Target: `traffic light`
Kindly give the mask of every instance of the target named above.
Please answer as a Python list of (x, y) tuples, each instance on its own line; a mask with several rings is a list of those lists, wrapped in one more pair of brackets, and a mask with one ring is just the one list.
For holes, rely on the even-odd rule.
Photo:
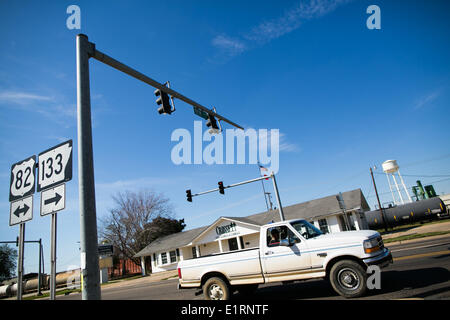
[(209, 132), (210, 134), (215, 133), (219, 133), (220, 131), (216, 121), (215, 117), (209, 114), (208, 115), (208, 120), (206, 122), (206, 126), (210, 128)]
[(218, 183), (219, 189), (219, 193), (224, 194), (224, 186), (222, 181), (219, 181)]
[(186, 190), (187, 201), (190, 202), (192, 202), (192, 196), (190, 188), (189, 190)]
[(157, 104), (162, 106), (158, 108), (159, 115), (160, 114), (171, 114), (172, 112), (170, 101), (168, 94), (163, 91), (159, 89), (156, 89), (154, 92), (155, 96), (159, 97), (156, 101)]

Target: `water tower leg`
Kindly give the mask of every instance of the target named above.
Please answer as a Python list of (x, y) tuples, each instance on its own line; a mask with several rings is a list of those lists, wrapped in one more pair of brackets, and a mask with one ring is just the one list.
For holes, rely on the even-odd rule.
[(404, 201), (402, 195), (395, 177), (395, 174), (392, 174), (393, 179), (398, 193), (401, 201), (401, 204), (404, 204)]
[(394, 196), (394, 195), (391, 183), (389, 176), (389, 175), (387, 172), (386, 175), (388, 182), (391, 193), (394, 203), (395, 204), (397, 204), (397, 202)]
[(407, 189), (403, 179), (401, 175), (399, 170), (398, 169), (398, 174), (400, 179), (405, 192), (409, 200), (409, 202), (412, 202), (412, 199)]

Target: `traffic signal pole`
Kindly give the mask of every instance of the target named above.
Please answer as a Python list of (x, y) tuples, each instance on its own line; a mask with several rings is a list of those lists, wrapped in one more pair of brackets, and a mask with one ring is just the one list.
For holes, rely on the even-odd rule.
[(219, 119), (224, 121), (237, 128), (244, 130), (241, 126), (224, 117), (194, 101), (175, 91), (164, 85), (133, 69), (122, 63), (99, 51), (95, 49), (95, 45), (91, 44), (94, 45), (93, 53), (93, 58), (108, 65), (133, 77), (149, 85), (167, 93), (172, 97), (181, 100), (190, 105), (198, 108)]
[(162, 84), (135, 70), (105, 54), (97, 50), (94, 43), (89, 42), (88, 37), (82, 34), (77, 34), (76, 41), (77, 83), (77, 112), (78, 144), (78, 166), (80, 221), (80, 244), (81, 256), (82, 300), (94, 300), (101, 299), (100, 280), (97, 227), (94, 174), (92, 136), (89, 72), (89, 59), (93, 58), (170, 95), (172, 99), (176, 98), (215, 117), (243, 130), (239, 125)]
[(93, 157), (91, 113), (89, 69), (89, 58), (93, 56), (94, 52), (94, 45), (89, 42), (87, 36), (79, 34), (76, 39), (77, 81), (77, 116), (78, 138), (78, 169), (80, 213), (80, 236), (81, 258), (82, 296), (82, 300), (101, 300), (100, 277), (97, 228)]
[[(259, 177), (257, 178), (233, 184), (227, 186), (223, 186), (223, 189), (226, 189), (239, 186), (242, 185), (255, 182), (262, 180), (271, 178), (273, 183), (273, 185), (275, 192), (281, 222), (285, 220), (283, 209), (282, 207), (280, 198), (278, 188), (276, 183), (275, 174), (272, 172), (270, 176)], [(206, 194), (218, 191), (221, 189), (219, 188), (209, 190), (205, 191), (194, 194), (192, 194), (192, 197)]]

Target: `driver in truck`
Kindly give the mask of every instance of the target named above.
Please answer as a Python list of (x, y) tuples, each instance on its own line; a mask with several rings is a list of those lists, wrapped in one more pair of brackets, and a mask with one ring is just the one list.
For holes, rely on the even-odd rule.
[(274, 227), (271, 231), (271, 239), (269, 243), (269, 246), (278, 246), (280, 243), (280, 237), (279, 230), (275, 228)]

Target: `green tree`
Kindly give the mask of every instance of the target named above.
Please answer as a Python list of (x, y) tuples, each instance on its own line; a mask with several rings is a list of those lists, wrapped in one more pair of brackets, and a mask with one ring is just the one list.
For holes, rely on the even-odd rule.
[(15, 276), (16, 263), (17, 259), (17, 250), (10, 247), (6, 244), (0, 246), (0, 281), (11, 278), (11, 277)]

